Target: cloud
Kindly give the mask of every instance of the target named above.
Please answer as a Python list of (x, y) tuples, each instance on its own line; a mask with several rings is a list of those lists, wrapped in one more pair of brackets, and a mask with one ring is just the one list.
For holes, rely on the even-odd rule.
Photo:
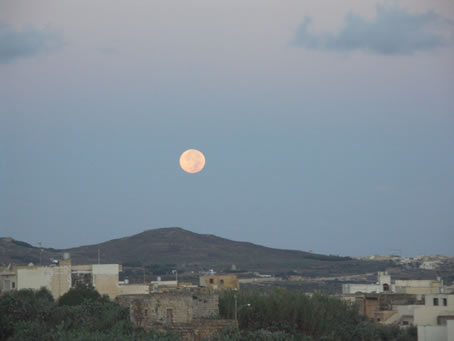
[(378, 5), (375, 20), (369, 21), (353, 13), (346, 15), (344, 19), (344, 25), (337, 33), (321, 32), (314, 32), (310, 31), (311, 18), (307, 17), (299, 28), (293, 42), (294, 46), (312, 49), (335, 51), (343, 51), (364, 50), (371, 53), (385, 55), (408, 55), (417, 52), (452, 45), (454, 41), (454, 21), (443, 17), (431, 11), (419, 14), (413, 14), (404, 9), (396, 8), (387, 8)]
[(28, 28), (21, 31), (16, 31), (12, 29), (12, 27), (4, 23), (0, 22), (0, 63), (5, 64), (12, 62), (19, 58), (36, 56), (36, 55), (54, 50), (62, 45), (62, 37), (60, 33), (46, 29), (40, 30), (32, 28)]

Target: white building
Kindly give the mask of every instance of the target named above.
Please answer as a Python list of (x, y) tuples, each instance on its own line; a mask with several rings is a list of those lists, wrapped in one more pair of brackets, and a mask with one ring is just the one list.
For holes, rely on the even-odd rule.
[(378, 293), (389, 292), (391, 288), (391, 276), (386, 272), (379, 272), (377, 278), (377, 284), (359, 284), (351, 283), (342, 285), (342, 294), (368, 293)]

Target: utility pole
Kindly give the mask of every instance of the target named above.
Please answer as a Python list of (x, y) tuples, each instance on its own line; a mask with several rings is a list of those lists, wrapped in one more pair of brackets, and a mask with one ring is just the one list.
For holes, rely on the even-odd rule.
[(237, 303), (237, 296), (235, 292), (234, 295), (234, 318), (237, 322), (238, 318)]
[(42, 244), (40, 241), (38, 244), (40, 248), (40, 265), (42, 265), (42, 252), (43, 254)]
[(98, 247), (98, 264), (100, 264), (100, 250)]

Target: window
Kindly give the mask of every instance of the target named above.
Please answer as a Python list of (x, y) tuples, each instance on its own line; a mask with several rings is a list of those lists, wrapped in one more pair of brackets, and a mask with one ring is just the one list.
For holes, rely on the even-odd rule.
[(406, 326), (410, 324), (409, 323), (408, 321), (403, 321), (402, 324)]
[(433, 298), (433, 304), (434, 306), (438, 306), (439, 304), (439, 299), (437, 298)]
[(210, 278), (209, 281), (210, 284), (213, 284), (214, 283), (214, 279), (212, 278)]
[(447, 298), (443, 298), (443, 306), (447, 306)]
[(166, 320), (167, 323), (172, 323), (173, 321), (173, 310), (171, 309), (167, 309)]
[(148, 309), (144, 309), (144, 316), (148, 316)]
[(15, 287), (15, 282), (12, 282), (12, 289), (15, 289), (16, 285)]
[(384, 292), (389, 291), (389, 284), (385, 283), (384, 285), (383, 283), (383, 291), (386, 291)]

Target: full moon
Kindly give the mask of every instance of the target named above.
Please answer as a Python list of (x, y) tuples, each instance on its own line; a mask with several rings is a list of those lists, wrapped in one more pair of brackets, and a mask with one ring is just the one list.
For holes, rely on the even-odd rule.
[(197, 173), (201, 171), (204, 167), (205, 165), (205, 159), (204, 155), (200, 151), (193, 149), (189, 149), (187, 150), (181, 154), (179, 161), (181, 167), (185, 172), (190, 173)]

